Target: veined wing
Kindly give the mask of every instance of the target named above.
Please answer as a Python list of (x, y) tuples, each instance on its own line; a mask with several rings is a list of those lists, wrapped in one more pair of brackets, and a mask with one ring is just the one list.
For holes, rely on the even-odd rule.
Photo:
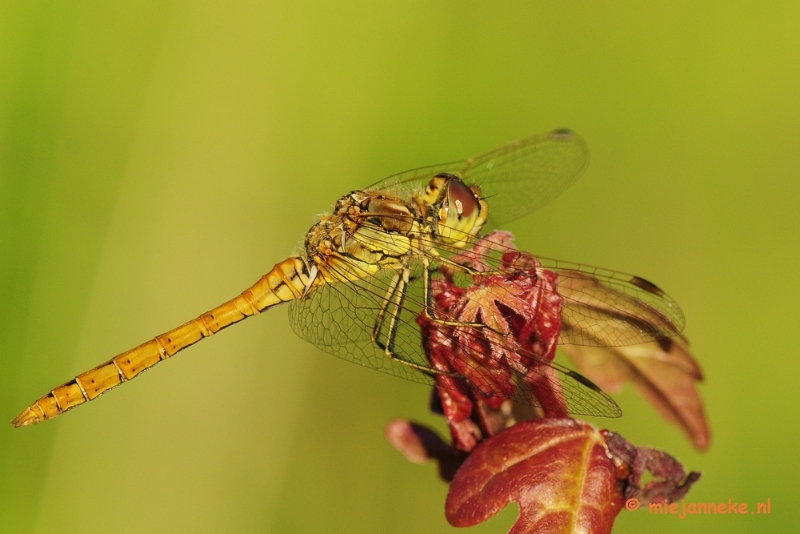
[[(289, 310), (290, 324), (299, 336), (329, 353), (351, 362), (419, 383), (434, 384), (434, 375), (423, 349), (420, 330), (416, 320), (423, 307), (422, 266), (420, 262), (412, 269), (411, 278), (401, 304), (385, 306), (387, 297), (391, 297), (393, 284), (398, 273), (387, 268), (376, 275), (352, 281), (325, 285), (316, 288), (304, 299), (291, 302)], [(554, 391), (560, 391), (572, 414), (617, 417), (622, 413), (610, 397), (578, 374), (555, 363), (544, 361), (533, 355), (526, 355), (555, 371), (549, 375), (542, 369), (534, 370), (540, 383), (550, 383)], [(372, 335), (382, 310), (397, 317), (397, 332), (394, 338), (394, 351), (397, 356), (414, 364), (415, 368), (387, 357), (383, 350), (373, 342)], [(527, 388), (519, 388), (513, 399), (539, 406), (541, 401), (533, 398)], [(387, 343), (388, 317), (378, 333), (378, 342)], [(502, 397), (507, 395), (487, 384), (472, 384), (478, 390), (495, 392)], [(471, 343), (451, 338), (465, 354), (469, 354)], [(465, 327), (468, 340), (471, 332), (477, 341), (480, 328)], [(342, 277), (350, 276), (353, 270), (349, 269)], [(521, 375), (510, 369), (521, 381)]]
[[(353, 280), (355, 265), (347, 267), (340, 277), (351, 281), (321, 286), (310, 293), (306, 299), (292, 302), (290, 306), (290, 323), (298, 335), (328, 352), (346, 360), (416, 382), (433, 383), (432, 374), (418, 371), (429, 368), (416, 319), (423, 308), (422, 267), (419, 258), (411, 271), (411, 280), (400, 305), (385, 304), (396, 296), (392, 289), (399, 273), (391, 268), (374, 275)], [(554, 260), (542, 260), (542, 268), (558, 274), (557, 291), (563, 298), (561, 343), (601, 346), (613, 346), (637, 344), (677, 335), (683, 326), (683, 316), (678, 306), (661, 290), (640, 278), (612, 271)], [(618, 408), (606, 395), (572, 371), (531, 354), (525, 356), (553, 369), (559, 384), (552, 389), (562, 391), (571, 413), (585, 415), (618, 416)], [(478, 263), (495, 273), (510, 272), (502, 257), (515, 249), (498, 243), (491, 251), (475, 250), (466, 253), (472, 255), (472, 268)], [(387, 317), (377, 334), (378, 341), (386, 344), (389, 317), (396, 313), (398, 327), (394, 342), (395, 353), (419, 369), (391, 359), (372, 340), (376, 323), (383, 312)], [(479, 328), (461, 326), (466, 335), (450, 341), (458, 344), (459, 352), (470, 356), (473, 347), (481, 344), (482, 335)], [(472, 275), (461, 272), (456, 282), (464, 288), (474, 283)], [(443, 257), (464, 255), (464, 251), (439, 247)], [(527, 396), (523, 387), (516, 400), (537, 404), (537, 400)], [(435, 268), (436, 258), (430, 256), (435, 269), (431, 276), (442, 276), (447, 264)], [(386, 239), (386, 248), (394, 237), (390, 234), (374, 234), (372, 239)], [(492, 391), (493, 386), (475, 384), (477, 390)], [(552, 380), (541, 371), (538, 381)]]
[[(290, 323), (296, 334), (327, 352), (351, 362), (417, 382), (432, 383), (430, 377), (408, 366), (391, 360), (373, 341), (372, 337), (378, 318), (385, 306), (394, 279), (398, 273), (393, 270), (385, 269), (372, 276), (357, 280), (323, 285), (312, 290), (306, 298), (292, 302), (289, 307)], [(422, 307), (422, 287), (419, 280), (414, 280), (408, 289), (402, 307), (387, 312), (397, 312), (399, 324), (395, 340), (395, 349), (406, 360), (422, 366), (428, 366), (422, 350), (420, 332), (415, 320)], [(349, 269), (343, 276), (352, 274), (353, 270)], [(419, 275), (419, 269), (415, 269), (415, 277)], [(382, 340), (386, 341), (384, 328)]]
[[(607, 347), (633, 345), (655, 341), (679, 335), (685, 326), (683, 313), (678, 304), (669, 295), (654, 284), (640, 277), (613, 270), (548, 258), (536, 257), (542, 267), (557, 274), (557, 291), (563, 299), (562, 312), (562, 332), (558, 343)], [(469, 256), (484, 270), (501, 272), (508, 267), (503, 266), (502, 258), (505, 254), (518, 252), (511, 244), (511, 233), (498, 231), (491, 235), (492, 239), (491, 250), (473, 250), (468, 252), (423, 239), (423, 246), (436, 248), (443, 257)], [(470, 283), (466, 279), (462, 284)]]
[(424, 189), (428, 184), (432, 178), (441, 173), (461, 173), (467, 165), (469, 160), (459, 160), (443, 163), (435, 164), (417, 168), (410, 169), (399, 173), (391, 175), (363, 189), (368, 192), (384, 193), (403, 198), (407, 197), (409, 192)]
[(453, 162), (414, 169), (390, 176), (372, 185), (365, 190), (386, 191), (396, 195), (409, 190), (424, 188), (433, 176), (442, 172), (458, 174), (466, 184), (481, 186), (481, 195), (489, 203), (490, 217), (489, 227), (494, 227), (535, 211), (551, 201), (572, 185), (582, 174), (588, 163), (588, 150), (582, 138), (570, 130), (556, 130), (517, 141), (479, 156), (458, 162)]
[(633, 345), (661, 340), (681, 334), (685, 324), (683, 312), (673, 299), (656, 285), (640, 277), (611, 270), (544, 258), (537, 258), (546, 269), (558, 274), (558, 292), (563, 298), (561, 344), (569, 344), (608, 347)]

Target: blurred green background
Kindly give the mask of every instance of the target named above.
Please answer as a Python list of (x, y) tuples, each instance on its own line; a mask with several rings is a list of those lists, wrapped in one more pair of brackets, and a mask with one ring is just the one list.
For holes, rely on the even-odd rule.
[[(636, 273), (664, 287), (686, 311), (688, 336), (708, 378), (702, 389), (713, 430), (712, 448), (702, 455), (630, 389), (618, 397), (626, 416), (598, 422), (637, 443), (667, 450), (703, 476), (688, 501), (772, 502), (769, 516), (653, 517), (644, 512), (621, 512), (615, 532), (789, 532), (800, 522), (798, 440), (800, 321), (800, 3), (460, 2), (73, 2), (7, 1), (0, 3), (0, 418), (7, 420), (49, 388), (237, 294), (299, 246), (308, 227), (344, 193), (406, 168), (475, 155), (520, 137), (559, 127), (573, 128), (586, 138), (593, 156), (589, 170), (576, 186), (536, 214), (510, 225), (521, 247), (539, 254)], [(210, 339), (105, 398), (44, 425), (17, 430), (0, 426), (0, 532), (220, 533), (451, 532), (443, 513), (446, 488), (432, 467), (409, 464), (383, 440), (383, 427), (394, 416), (443, 425), (426, 411), (428, 389), (334, 359), (293, 336), (284, 309), (276, 309)], [(514, 506), (472, 532), (505, 532), (517, 514)]]

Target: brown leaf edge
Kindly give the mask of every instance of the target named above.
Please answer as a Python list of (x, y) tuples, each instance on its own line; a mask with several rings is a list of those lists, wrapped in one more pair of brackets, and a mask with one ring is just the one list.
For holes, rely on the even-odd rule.
[(622, 347), (595, 347), (568, 345), (560, 346), (576, 364), (579, 370), (606, 391), (618, 392), (626, 381), (630, 381), (645, 399), (649, 401), (664, 418), (678, 426), (698, 450), (703, 451), (710, 445), (711, 434), (701, 397), (696, 385), (703, 379), (699, 366), (689, 350), (687, 341), (679, 336), (658, 342)]
[[(653, 502), (670, 503), (683, 499), (691, 488), (701, 477), (701, 473), (695, 472), (686, 473), (682, 465), (674, 458), (663, 451), (645, 447), (636, 447), (614, 432), (603, 430), (607, 445), (618, 468), (618, 475), (625, 480), (624, 494), (626, 501), (636, 500), (636, 506)], [(650, 472), (654, 478), (643, 485), (642, 480), (646, 472)]]

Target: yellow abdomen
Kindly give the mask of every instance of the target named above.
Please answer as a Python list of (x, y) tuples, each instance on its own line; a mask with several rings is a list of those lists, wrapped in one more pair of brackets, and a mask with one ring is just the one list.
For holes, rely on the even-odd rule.
[(275, 305), (301, 297), (309, 284), (309, 274), (305, 261), (299, 257), (291, 257), (277, 264), (255, 284), (233, 299), (205, 313), (199, 317), (113, 358), (49, 392), (20, 413), (12, 422), (17, 427), (35, 424), (47, 419), (51, 419), (74, 407), (94, 399), (109, 390), (136, 377), (141, 373), (189, 346), (233, 324)]

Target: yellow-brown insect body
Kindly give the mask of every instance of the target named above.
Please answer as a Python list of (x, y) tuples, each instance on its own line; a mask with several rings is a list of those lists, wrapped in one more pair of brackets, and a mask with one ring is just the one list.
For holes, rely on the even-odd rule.
[(416, 243), (420, 230), (419, 212), (413, 206), (397, 198), (381, 195), (371, 195), (359, 190), (339, 199), (332, 214), (324, 215), (307, 235), (305, 246), (310, 264), (317, 268), (320, 278), (319, 283), (330, 283), (351, 281), (372, 275), (383, 269), (402, 266), (404, 257), (416, 251)]
[(424, 193), (416, 197), (417, 202), (424, 206), (432, 219), (437, 238), (443, 243), (459, 248), (463, 248), (468, 245), (486, 223), (489, 212), (487, 202), (480, 198), (480, 189), (476, 186), (467, 186), (456, 174), (442, 173), (433, 178), (425, 189)]
[(181, 350), (231, 325), (277, 304), (295, 299), (302, 295), (310, 280), (306, 262), (302, 257), (290, 257), (276, 265), (255, 284), (238, 296), (193, 320), (152, 339), (76, 377), (46, 394), (20, 413), (12, 422), (17, 427), (30, 425), (55, 417), (68, 410), (96, 398), (110, 389), (132, 379), (161, 361), (169, 358)]
[(277, 264), (255, 284), (238, 296), (191, 321), (154, 338), (78, 376), (41, 397), (11, 421), (16, 427), (34, 424), (53, 417), (95, 398), (186, 348), (226, 327), (278, 304), (310, 296), (318, 285), (355, 281), (366, 278), (386, 269), (402, 270), (407, 267), (410, 259), (425, 253), (437, 241), (461, 248), (467, 245), (485, 222), (489, 210), (475, 188), (470, 189), (454, 175), (433, 178), (423, 194), (414, 195), (411, 202), (392, 196), (356, 190), (337, 201), (333, 213), (322, 216), (307, 233), (304, 253), (287, 259)]

